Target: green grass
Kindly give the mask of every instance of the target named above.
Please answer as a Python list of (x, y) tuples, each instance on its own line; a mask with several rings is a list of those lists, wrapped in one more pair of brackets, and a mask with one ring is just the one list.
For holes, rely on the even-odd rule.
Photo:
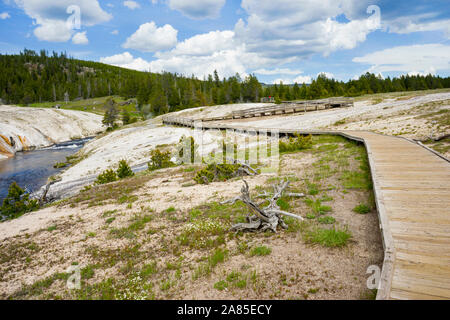
[(222, 280), (220, 281), (219, 281), (214, 284), (214, 288), (220, 291), (222, 291), (228, 287), (228, 283), (226, 281)]
[(306, 200), (305, 198), (305, 202), (312, 210), (314, 215), (323, 215), (327, 213), (332, 211), (332, 209), (330, 206), (322, 205), (321, 201), (320, 199), (312, 200), (311, 198), (307, 198)]
[(286, 211), (290, 209), (290, 205), (287, 199), (285, 198), (287, 197), (281, 197), (283, 198), (279, 198), (276, 203), (277, 203), (277, 204), (280, 208), (281, 210)]
[(361, 214), (366, 214), (370, 212), (370, 207), (365, 204), (360, 204), (356, 206), (353, 209), (354, 212)]
[(326, 247), (342, 247), (347, 245), (348, 241), (351, 237), (351, 233), (346, 229), (343, 230), (334, 228), (332, 229), (328, 229), (317, 227), (312, 230), (310, 230), (304, 233), (305, 242), (315, 244), (319, 244)]
[(250, 253), (252, 257), (253, 256), (264, 256), (269, 255), (272, 251), (272, 249), (268, 247), (264, 246), (257, 246), (252, 249)]
[(335, 223), (336, 219), (330, 216), (326, 216), (324, 217), (320, 217), (318, 218), (318, 222), (322, 224), (331, 224)]
[(158, 272), (157, 263), (158, 262), (154, 261), (153, 262), (146, 264), (143, 266), (140, 272), (140, 275), (145, 279), (152, 275), (157, 273)]
[(208, 276), (212, 271), (219, 263), (223, 263), (227, 258), (229, 253), (227, 249), (218, 248), (214, 250), (212, 254), (208, 257), (206, 262), (200, 264), (194, 272), (192, 276), (193, 280), (197, 280), (199, 278), (204, 276)]
[(310, 195), (317, 195), (319, 192), (319, 188), (317, 184), (311, 183), (308, 181), (305, 182), (308, 190), (307, 193)]
[(153, 217), (151, 215), (141, 214), (137, 214), (132, 218), (130, 222), (132, 223), (128, 225), (128, 226), (120, 228), (115, 228), (110, 231), (110, 233), (113, 237), (118, 238), (129, 238), (127, 239), (135, 238), (138, 231), (144, 229), (145, 225), (151, 221), (152, 221)]

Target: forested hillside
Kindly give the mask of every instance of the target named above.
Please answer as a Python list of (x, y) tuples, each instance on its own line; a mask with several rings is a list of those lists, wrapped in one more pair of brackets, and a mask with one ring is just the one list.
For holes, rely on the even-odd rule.
[(357, 96), (365, 94), (386, 92), (450, 88), (450, 77), (444, 78), (437, 76), (402, 76), (398, 78), (382, 78), (369, 73), (364, 74), (357, 80), (351, 80), (345, 83), (320, 75), (309, 85), (303, 84), (262, 86), (254, 75), (250, 75), (243, 79), (237, 74), (227, 79), (220, 79), (217, 72), (202, 80), (166, 72), (160, 74), (136, 71), (112, 66), (96, 62), (84, 61), (71, 58), (64, 53), (59, 54), (55, 52), (50, 55), (42, 49), (39, 54), (34, 51), (26, 49), (18, 55), (0, 55), (0, 97), (3, 103), (12, 104), (23, 104), (93, 98), (116, 95), (126, 98), (137, 98), (138, 107), (154, 114), (160, 114), (192, 107), (239, 102), (259, 102), (261, 97), (273, 96), (277, 101), (287, 100), (324, 98), (332, 96)]
[(58, 101), (93, 98), (106, 96), (117, 95), (127, 98), (137, 98), (140, 107), (148, 105), (154, 114), (160, 114), (176, 110), (204, 105), (223, 104), (241, 101), (259, 101), (262, 91), (262, 86), (254, 76), (249, 76), (242, 80), (239, 75), (226, 79), (220, 80), (216, 72), (203, 81), (193, 77), (189, 78), (176, 74), (166, 72), (161, 74), (135, 71), (95, 62), (84, 61), (71, 58), (64, 53), (59, 54), (55, 52), (50, 56), (43, 50), (38, 54), (31, 50), (26, 50), (18, 55), (0, 55), (0, 97), (4, 103), (13, 104), (26, 104), (37, 102)]

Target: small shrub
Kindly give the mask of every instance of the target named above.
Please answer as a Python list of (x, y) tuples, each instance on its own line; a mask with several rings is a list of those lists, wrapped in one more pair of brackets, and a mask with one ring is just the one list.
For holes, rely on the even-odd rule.
[(104, 184), (112, 182), (119, 180), (115, 171), (111, 169), (107, 169), (96, 178), (98, 179), (94, 182), (97, 184)]
[(66, 167), (68, 164), (64, 162), (56, 162), (53, 166), (53, 168), (57, 169), (60, 168)]
[(164, 168), (172, 167), (176, 164), (169, 159), (171, 159), (171, 155), (170, 151), (165, 151), (163, 152), (158, 149), (154, 149), (153, 151), (152, 149), (150, 156), (151, 156), (151, 160), (148, 164), (148, 171), (152, 171)]
[(2, 207), (0, 209), (0, 214), (10, 219), (19, 217), (25, 213), (33, 211), (39, 209), (39, 205), (38, 201), (33, 199), (29, 199), (30, 195), (18, 186), (16, 182), (13, 182), (9, 187), (7, 197), (3, 201)]
[(193, 180), (199, 184), (203, 184), (208, 183), (215, 181), (225, 181), (236, 176), (237, 171), (241, 166), (238, 164), (220, 164), (212, 163), (205, 168), (197, 172)]
[(121, 160), (120, 162), (119, 160), (119, 165), (117, 170), (117, 174), (118, 178), (122, 179), (123, 178), (134, 176), (134, 172), (131, 169), (126, 160)]
[(287, 142), (286, 142), (282, 140), (279, 141), (279, 152), (282, 153), (289, 152), (293, 152), (307, 149), (311, 148), (313, 144), (311, 135), (305, 136), (301, 135), (297, 133), (293, 136), (295, 137), (290, 137)]
[(354, 212), (361, 214), (366, 214), (370, 212), (370, 207), (365, 204), (360, 204), (358, 205), (354, 208), (353, 209)]

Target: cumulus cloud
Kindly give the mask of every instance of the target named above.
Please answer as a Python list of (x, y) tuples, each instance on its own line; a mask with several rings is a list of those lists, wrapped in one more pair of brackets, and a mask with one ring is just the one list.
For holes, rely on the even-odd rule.
[(3, 20), (7, 19), (11, 17), (8, 12), (2, 12), (4, 13), (0, 13), (0, 19)]
[(134, 10), (140, 8), (140, 4), (134, 1), (124, 1), (123, 4), (125, 6), (131, 10)]
[(154, 22), (150, 22), (141, 25), (135, 33), (130, 36), (122, 46), (122, 47), (127, 48), (138, 50), (144, 52), (154, 52), (169, 49), (173, 47), (177, 44), (177, 35), (178, 31), (171, 26), (167, 24), (162, 27), (157, 27)]
[[(60, 0), (56, 1), (50, 0), (14, 0), (17, 5), (24, 10), (29, 17), (33, 19), (33, 23), (37, 26), (34, 32), (35, 36), (40, 40), (57, 42), (69, 41), (74, 32), (70, 26), (66, 22), (72, 13), (67, 13), (67, 8), (75, 3), (73, 0)], [(112, 16), (101, 8), (97, 0), (77, 0), (76, 5), (80, 8), (81, 16), (81, 25), (87, 26), (91, 26), (111, 20)]]
[(100, 62), (116, 66), (135, 70), (144, 71), (151, 71), (151, 64), (143, 59), (141, 58), (135, 58), (128, 52), (124, 52), (124, 53), (111, 56), (107, 57), (101, 57)]
[(168, 5), (172, 10), (176, 10), (180, 12), (184, 15), (192, 19), (207, 19), (205, 18), (213, 19), (219, 17), (220, 11), (224, 5), (226, 0), (168, 0)]
[(77, 33), (73, 36), (72, 41), (74, 44), (83, 45), (87, 45), (89, 43), (88, 39), (86, 35), (86, 31), (84, 32), (79, 32)]
[(68, 27), (65, 21), (46, 19), (40, 19), (40, 25), (34, 29), (34, 34), (38, 39), (42, 41), (57, 42), (65, 42), (71, 39), (73, 33), (72, 29)]
[(355, 57), (352, 62), (355, 62), (370, 65), (369, 72), (391, 72), (395, 71), (402, 72), (411, 72), (417, 74), (423, 74), (434, 73), (438, 70), (450, 70), (450, 46), (442, 44), (425, 44), (419, 45), (399, 46), (374, 52), (360, 57)]
[[(241, 42), (245, 42), (249, 51), (256, 52), (264, 56), (281, 59), (289, 57), (297, 60), (308, 57), (316, 53), (328, 54), (339, 49), (352, 49), (359, 43), (363, 42), (368, 34), (378, 28), (380, 20), (380, 14), (378, 6), (370, 6), (367, 12), (369, 1), (331, 0), (318, 1), (310, 0), (299, 0), (295, 1), (285, 0), (276, 1), (268, 0), (242, 0), (242, 7), (248, 14), (246, 21), (240, 19), (235, 27), (236, 36)], [(350, 22), (339, 22), (337, 16), (345, 16)]]
[(155, 55), (161, 58), (169, 56), (179, 55), (194, 56), (202, 56), (211, 55), (217, 52), (234, 49), (237, 45), (234, 40), (234, 31), (213, 31), (203, 34), (199, 34), (185, 40), (177, 44), (174, 49), (167, 53), (159, 53)]
[(273, 59), (262, 57), (255, 53), (247, 52), (245, 44), (235, 41), (234, 35), (234, 31), (213, 31), (208, 33), (197, 35), (187, 39), (177, 44), (172, 50), (165, 52), (159, 52), (154, 55), (159, 59), (152, 62), (152, 70), (157, 71), (168, 71), (182, 73), (188, 75), (194, 74), (199, 77), (202, 77), (213, 73), (216, 69), (220, 76), (231, 76), (238, 72), (245, 77), (246, 70), (258, 68), (278, 62)]

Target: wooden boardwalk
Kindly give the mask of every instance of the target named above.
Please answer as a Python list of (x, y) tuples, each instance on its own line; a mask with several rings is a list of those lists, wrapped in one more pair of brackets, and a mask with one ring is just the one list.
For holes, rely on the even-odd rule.
[(450, 163), (422, 147), (405, 139), (366, 132), (344, 132), (348, 135), (363, 139), (368, 152), (385, 249), (385, 260), (383, 268), (383, 282), (377, 298), (384, 299), (450, 299)]
[[(450, 163), (446, 160), (413, 142), (406, 139), (363, 131), (305, 131), (278, 127), (280, 134), (292, 134), (296, 132), (303, 134), (335, 134), (363, 142), (366, 147), (370, 164), (379, 219), (385, 253), (377, 299), (450, 299)], [(239, 127), (223, 123), (224, 124), (203, 124), (203, 129), (237, 129), (244, 131), (270, 130), (272, 128), (261, 128)], [(166, 118), (165, 123), (193, 126), (194, 122), (188, 119)]]
[(292, 113), (304, 113), (312, 111), (324, 110), (332, 108), (354, 107), (354, 100), (350, 98), (327, 98), (329, 99), (296, 101), (286, 101), (282, 103), (263, 107), (259, 107), (233, 111), (230, 114), (216, 117), (201, 118), (201, 120), (205, 122), (212, 121), (258, 117), (269, 116)]

